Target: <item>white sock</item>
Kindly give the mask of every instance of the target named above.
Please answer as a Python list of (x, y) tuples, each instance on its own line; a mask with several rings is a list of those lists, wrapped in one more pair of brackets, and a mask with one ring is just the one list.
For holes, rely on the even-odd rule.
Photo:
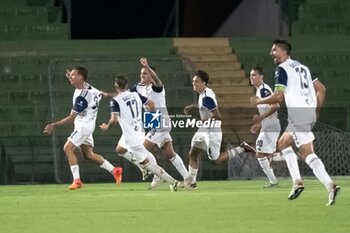
[(137, 166), (142, 173), (142, 171), (143, 169), (140, 164), (136, 162), (132, 153), (128, 151), (127, 152), (123, 154), (120, 154), (118, 155), (126, 159)]
[(143, 168), (151, 172), (162, 179), (163, 180), (167, 181), (169, 184), (173, 184), (175, 181), (175, 179), (168, 174), (168, 173), (164, 171), (164, 169), (150, 161), (149, 163), (143, 166)]
[(71, 171), (73, 176), (73, 180), (78, 179), (80, 179), (79, 165), (74, 165), (70, 166)]
[(246, 150), (242, 147), (237, 147), (229, 150), (227, 150), (229, 155), (229, 159), (231, 159), (240, 154), (244, 152)]
[(278, 162), (279, 161), (285, 161), (285, 159), (282, 155), (282, 153), (278, 152), (274, 152), (271, 160), (274, 161)]
[(298, 180), (301, 180), (301, 177), (298, 164), (297, 157), (295, 153), (292, 148), (293, 147), (287, 147), (287, 148), (282, 150), (282, 153), (286, 161), (288, 168), (290, 174), (294, 182)]
[(328, 189), (328, 188), (333, 182), (326, 170), (323, 163), (319, 157), (315, 154), (314, 153), (307, 156), (305, 161), (313, 171), (313, 172), (315, 175), (326, 188)]
[(103, 163), (102, 164), (101, 166), (100, 164), (100, 168), (104, 169), (111, 173), (113, 172), (114, 167), (109, 161), (105, 159)]
[(191, 176), (192, 174), (193, 179), (193, 183), (197, 182), (196, 181), (198, 170), (199, 169), (195, 169), (190, 166), (189, 167), (189, 172)]
[(156, 158), (155, 157), (152, 153), (148, 151), (147, 158), (147, 159), (153, 163), (157, 164)]
[(190, 174), (187, 170), (183, 162), (183, 161), (179, 155), (175, 153), (174, 157), (168, 160), (170, 160), (170, 161), (181, 175), (184, 179), (188, 178), (190, 175)]
[(262, 168), (268, 179), (271, 184), (277, 184), (278, 182), (274, 174), (273, 170), (270, 165), (270, 163), (267, 157), (262, 157), (264, 158), (257, 158), (259, 163)]

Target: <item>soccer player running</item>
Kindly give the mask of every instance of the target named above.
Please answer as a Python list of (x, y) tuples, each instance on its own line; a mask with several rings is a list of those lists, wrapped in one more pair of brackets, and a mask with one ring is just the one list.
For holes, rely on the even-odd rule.
[[(264, 186), (265, 188), (278, 186), (278, 182), (270, 165), (270, 160), (272, 157), (274, 151), (275, 153), (277, 141), (281, 130), (280, 123), (277, 114), (277, 110), (279, 107), (279, 103), (268, 105), (270, 104), (261, 104), (257, 105), (258, 110), (260, 114), (254, 116), (252, 121), (254, 123), (250, 129), (251, 133), (256, 133), (260, 132), (256, 141), (256, 156), (259, 163), (263, 171), (266, 175), (269, 181), (269, 184)], [(264, 98), (270, 96), (272, 93), (270, 86), (263, 81), (264, 76), (263, 69), (261, 66), (256, 66), (251, 69), (250, 74), (250, 82), (256, 89), (256, 96), (259, 98)]]
[(301, 194), (304, 189), (304, 185), (301, 178), (296, 155), (291, 146), (294, 142), (300, 153), (302, 158), (313, 171), (314, 174), (325, 187), (328, 192), (328, 201), (327, 205), (335, 205), (336, 197), (341, 188), (335, 184), (328, 174), (321, 159), (314, 153), (313, 145), (314, 135), (311, 130), (317, 119), (317, 111), (323, 104), (325, 96), (325, 88), (321, 82), (317, 79), (312, 80), (312, 76), (308, 67), (295, 60), (290, 59), (290, 55), (292, 47), (286, 40), (274, 40), (270, 53), (275, 64), (277, 65), (275, 73), (275, 90), (273, 94), (264, 98), (251, 97), (251, 102), (253, 105), (264, 104), (272, 104), (280, 102), (284, 99), (288, 110), (288, 125), (285, 131), (279, 139), (278, 144), (286, 161), (290, 174), (293, 180), (293, 184), (291, 192), (287, 199), (294, 200)]
[[(155, 110), (161, 112), (163, 121), (170, 121), (166, 104), (164, 84), (162, 82), (155, 71), (155, 69), (150, 67), (148, 63), (147, 58), (143, 57), (139, 60), (142, 66), (140, 74), (140, 83), (134, 86), (129, 90), (135, 91), (141, 95), (148, 98), (154, 102), (155, 106)], [(171, 124), (167, 122), (166, 126), (163, 126), (159, 129), (151, 129), (146, 135), (144, 141), (144, 145), (147, 150), (151, 152), (157, 145), (165, 154), (169, 160), (174, 166), (184, 179), (184, 184), (186, 188), (190, 188), (190, 184), (192, 183), (192, 177), (187, 170), (181, 158), (174, 150), (172, 142), (173, 140), (170, 134), (171, 128)], [(160, 184), (161, 180), (158, 176), (154, 176), (151, 184), (151, 188), (156, 188)]]
[(117, 153), (122, 155), (128, 152), (132, 154), (133, 158), (132, 160), (140, 164), (142, 168), (147, 170), (169, 183), (171, 191), (177, 191), (180, 182), (174, 179), (153, 161), (148, 159), (148, 152), (143, 144), (144, 137), (143, 124), (141, 117), (142, 113), (142, 105), (146, 105), (150, 109), (154, 108), (154, 102), (145, 97), (138, 94), (138, 93), (127, 91), (128, 79), (123, 76), (118, 76), (115, 80), (115, 85), (118, 95), (112, 98), (110, 103), (111, 111), (111, 116), (108, 123), (102, 123), (100, 126), (101, 130), (106, 131), (119, 122), (123, 134), (116, 148)]
[(209, 159), (218, 164), (225, 162), (239, 154), (246, 151), (256, 154), (255, 149), (243, 141), (240, 146), (230, 150), (228, 150), (220, 154), (221, 142), (222, 142), (221, 117), (214, 91), (207, 86), (209, 79), (209, 75), (204, 71), (198, 70), (195, 74), (192, 80), (193, 90), (199, 94), (198, 103), (189, 105), (184, 108), (184, 113), (187, 115), (189, 111), (195, 108), (198, 108), (200, 117), (203, 122), (207, 121), (207, 125), (203, 123), (203, 127), (199, 128), (192, 138), (191, 147), (189, 154), (189, 173), (193, 176), (193, 180), (191, 184), (192, 188), (196, 188), (197, 186), (196, 182), (199, 165), (198, 161), (200, 154), (203, 150), (207, 151)]
[(67, 157), (73, 177), (73, 182), (68, 188), (72, 190), (78, 189), (83, 187), (83, 184), (80, 178), (79, 166), (77, 157), (74, 151), (76, 148), (80, 149), (84, 157), (85, 158), (93, 161), (113, 175), (118, 186), (121, 182), (122, 178), (122, 168), (118, 167), (114, 167), (111, 163), (98, 154), (93, 151), (94, 142), (93, 137), (98, 110), (98, 106), (100, 99), (100, 91), (90, 85), (86, 82), (88, 75), (88, 71), (85, 67), (77, 66), (70, 71), (67, 69), (66, 76), (71, 84), (76, 88), (73, 95), (73, 106), (69, 115), (61, 120), (48, 124), (43, 131), (46, 134), (51, 134), (56, 127), (68, 124), (74, 123), (74, 130), (71, 135), (67, 139), (67, 141), (64, 146), (64, 151)]

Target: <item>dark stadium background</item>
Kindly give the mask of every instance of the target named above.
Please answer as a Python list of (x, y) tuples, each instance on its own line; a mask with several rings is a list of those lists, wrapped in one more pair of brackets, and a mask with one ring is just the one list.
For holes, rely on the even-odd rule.
[[(169, 17), (176, 3), (176, 0), (154, 0), (150, 1), (130, 0), (74, 0), (72, 3), (72, 14), (71, 35), (73, 39), (108, 39), (131, 38), (136, 38), (167, 37), (174, 36), (174, 30), (175, 18)], [(179, 0), (177, 9), (178, 21), (178, 35), (186, 37), (189, 36), (203, 37), (212, 35), (223, 22), (243, 0), (222, 0), (218, 1), (210, 0)], [(170, 30), (166, 29), (169, 22)]]

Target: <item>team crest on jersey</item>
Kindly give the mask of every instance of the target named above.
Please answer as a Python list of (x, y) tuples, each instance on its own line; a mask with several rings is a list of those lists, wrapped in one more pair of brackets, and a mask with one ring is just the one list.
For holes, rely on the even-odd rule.
[(143, 116), (144, 128), (150, 128), (154, 129), (161, 128), (161, 114), (158, 109), (156, 112), (144, 112)]

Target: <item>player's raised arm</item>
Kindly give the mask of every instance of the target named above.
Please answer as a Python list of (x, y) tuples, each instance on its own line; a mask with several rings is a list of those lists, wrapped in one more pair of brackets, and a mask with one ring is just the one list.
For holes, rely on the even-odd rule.
[(162, 82), (159, 78), (155, 71), (150, 67), (148, 63), (147, 58), (143, 57), (140, 60), (140, 62), (145, 68), (149, 73), (155, 86), (159, 87), (163, 86)]

